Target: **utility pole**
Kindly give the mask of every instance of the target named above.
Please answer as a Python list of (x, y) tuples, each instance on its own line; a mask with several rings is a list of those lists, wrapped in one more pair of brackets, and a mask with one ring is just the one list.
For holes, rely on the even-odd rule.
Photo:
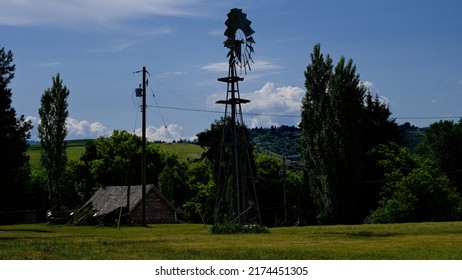
[(287, 223), (287, 205), (286, 188), (286, 158), (283, 154), (283, 190), (283, 196), (284, 214), (284, 221), (286, 225)]
[(142, 82), (139, 88), (136, 89), (136, 96), (142, 98), (142, 103), (141, 107), (142, 115), (142, 164), (141, 168), (142, 194), (142, 223), (145, 227), (147, 225), (146, 220), (146, 164), (147, 166), (146, 159), (146, 101), (146, 88), (147, 82), (146, 77), (146, 73), (150, 74), (143, 65), (142, 70), (133, 72), (135, 73), (133, 74), (142, 72)]
[(142, 222), (143, 226), (147, 226), (146, 219), (146, 71), (147, 73), (146, 67), (143, 67), (142, 72), (142, 173)]

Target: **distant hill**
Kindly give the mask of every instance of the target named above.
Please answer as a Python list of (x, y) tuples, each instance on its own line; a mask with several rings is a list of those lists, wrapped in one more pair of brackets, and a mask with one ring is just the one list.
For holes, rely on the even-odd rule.
[(267, 153), (275, 153), (275, 154), (288, 156), (289, 155), (299, 155), (301, 151), (301, 146), (300, 142), (301, 132), (299, 128), (294, 126), (281, 126), (279, 127), (273, 126), (269, 128), (254, 128), (250, 130), (251, 139), (251, 143), (254, 145), (256, 152)]
[(425, 129), (426, 128), (420, 128), (412, 125), (408, 122), (405, 123), (399, 126), (403, 134), (406, 144), (410, 151), (413, 151), (417, 144), (421, 142), (423, 138), (423, 133)]
[[(301, 153), (301, 132), (299, 128), (295, 126), (281, 126), (279, 127), (273, 126), (269, 128), (254, 128), (250, 129), (251, 143), (254, 147), (256, 152), (283, 156), (292, 156), (299, 157)], [(193, 160), (201, 157), (203, 150), (199, 145), (189, 142), (175, 142), (173, 143), (156, 143), (161, 150), (177, 154), (180, 159), (185, 160)], [(422, 140), (424, 128), (416, 127), (408, 123), (399, 126), (402, 131), (408, 146), (411, 151)], [(67, 141), (68, 149), (67, 147), (68, 157), (71, 160), (78, 161), (85, 150), (85, 144), (93, 139), (84, 139), (82, 140), (71, 140)], [(28, 154), (30, 157), (30, 163), (32, 168), (40, 166), (40, 151), (41, 147), (39, 142), (31, 142), (28, 149)]]
[[(253, 144), (257, 152), (268, 153), (273, 153), (286, 156), (291, 155), (299, 155), (301, 152), (301, 132), (299, 128), (295, 126), (283, 126), (277, 127), (273, 126), (269, 128), (254, 128), (250, 130), (252, 144)], [(399, 126), (402, 132), (408, 148), (412, 151), (418, 143), (422, 141), (425, 128), (421, 128), (414, 126), (409, 123), (405, 123)]]

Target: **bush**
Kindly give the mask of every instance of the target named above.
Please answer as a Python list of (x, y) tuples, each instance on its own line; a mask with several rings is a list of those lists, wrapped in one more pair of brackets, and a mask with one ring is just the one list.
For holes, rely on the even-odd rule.
[(371, 217), (374, 222), (382, 223), (403, 222), (442, 221), (455, 220), (460, 217), (460, 196), (456, 189), (451, 186), (448, 178), (440, 173), (441, 172), (428, 161), (419, 164), (420, 166), (411, 170), (408, 175), (397, 176), (393, 175), (387, 177), (392, 179), (386, 185), (382, 194), (385, 194), (379, 202), (379, 208), (372, 213)]
[(267, 227), (261, 225), (253, 224), (247, 225), (243, 225), (235, 223), (230, 223), (226, 224), (214, 224), (211, 229), (211, 232), (215, 234), (226, 234), (247, 233), (252, 233), (256, 234), (263, 233), (269, 233), (269, 231)]

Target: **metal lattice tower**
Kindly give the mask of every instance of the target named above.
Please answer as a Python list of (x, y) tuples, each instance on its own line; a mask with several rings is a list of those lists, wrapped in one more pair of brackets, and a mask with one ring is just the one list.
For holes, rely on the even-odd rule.
[(249, 64), (253, 50), (251, 44), (255, 42), (251, 36), (254, 32), (250, 27), (250, 23), (240, 9), (232, 9), (226, 22), (228, 28), (224, 33), (228, 37), (224, 44), (230, 50), (228, 54), (229, 60), (228, 76), (217, 80), (227, 84), (226, 100), (217, 100), (216, 104), (225, 104), (224, 123), (220, 148), (220, 163), (218, 177), (215, 217), (215, 223), (225, 222), (242, 224), (254, 223), (261, 224), (257, 195), (254, 182), (253, 169), (248, 142), (248, 137), (242, 114), (242, 104), (250, 103), (250, 100), (240, 98), (239, 83), (245, 79), (237, 75), (237, 68), (244, 69), (250, 68)]

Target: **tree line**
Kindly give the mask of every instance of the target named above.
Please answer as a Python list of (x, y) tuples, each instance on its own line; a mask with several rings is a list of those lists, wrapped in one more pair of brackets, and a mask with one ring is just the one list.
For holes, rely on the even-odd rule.
[[(263, 224), (269, 226), (321, 224), (343, 224), (360, 223), (365, 220), (379, 223), (396, 222), (456, 220), (462, 217), (461, 197), (462, 187), (462, 122), (444, 121), (433, 123), (423, 131), (421, 141), (410, 149), (400, 127), (392, 118), (389, 106), (368, 91), (363, 84), (352, 60), (347, 60), (343, 57), (335, 64), (329, 55), (321, 53), (321, 47), (318, 43), (313, 49), (305, 74), (306, 93), (301, 105), (301, 122), (299, 128), (281, 127), (246, 129), (253, 145), (249, 145), (255, 183)], [(70, 93), (59, 74), (52, 78), (52, 86), (45, 90), (41, 98), (39, 136), (42, 149), (40, 168), (30, 169), (26, 152), (32, 126), (22, 115), (18, 117), (11, 105), (12, 91), (7, 87), (14, 76), (13, 54), (1, 48), (0, 53), (0, 147), (1, 151), (0, 166), (2, 170), (0, 212), (27, 209), (35, 209), (43, 212), (48, 209), (74, 209), (85, 203), (98, 188), (110, 185), (135, 185), (141, 183), (141, 138), (125, 131), (116, 131), (109, 137), (101, 137), (86, 143), (85, 150), (79, 161), (67, 160), (65, 136), (66, 138), (67, 99)], [(205, 149), (202, 158), (194, 161), (180, 160), (177, 155), (160, 150), (156, 143), (147, 142), (147, 182), (156, 184), (163, 195), (186, 214), (184, 218), (194, 222), (212, 223), (215, 203), (217, 156), (221, 127), (227, 121), (222, 119), (211, 124), (210, 128), (198, 134), (197, 143)], [(301, 163), (284, 156), (296, 154), (301, 153)]]
[(328, 54), (324, 56), (318, 43), (313, 49), (310, 63), (305, 72), (305, 80), (306, 94), (302, 103), (302, 118), (301, 122), (304, 177), (310, 192), (315, 211), (315, 221), (320, 224), (357, 223), (369, 215), (374, 222), (398, 222), (447, 220), (460, 219), (461, 164), (462, 154), (460, 148), (462, 121), (456, 124), (449, 121), (435, 123), (425, 130), (423, 140), (416, 150), (416, 154), (410, 154), (404, 146), (404, 138), (394, 119), (390, 119), (391, 113), (388, 105), (380, 101), (378, 96), (372, 97), (363, 84), (352, 60), (341, 57), (336, 66)]

